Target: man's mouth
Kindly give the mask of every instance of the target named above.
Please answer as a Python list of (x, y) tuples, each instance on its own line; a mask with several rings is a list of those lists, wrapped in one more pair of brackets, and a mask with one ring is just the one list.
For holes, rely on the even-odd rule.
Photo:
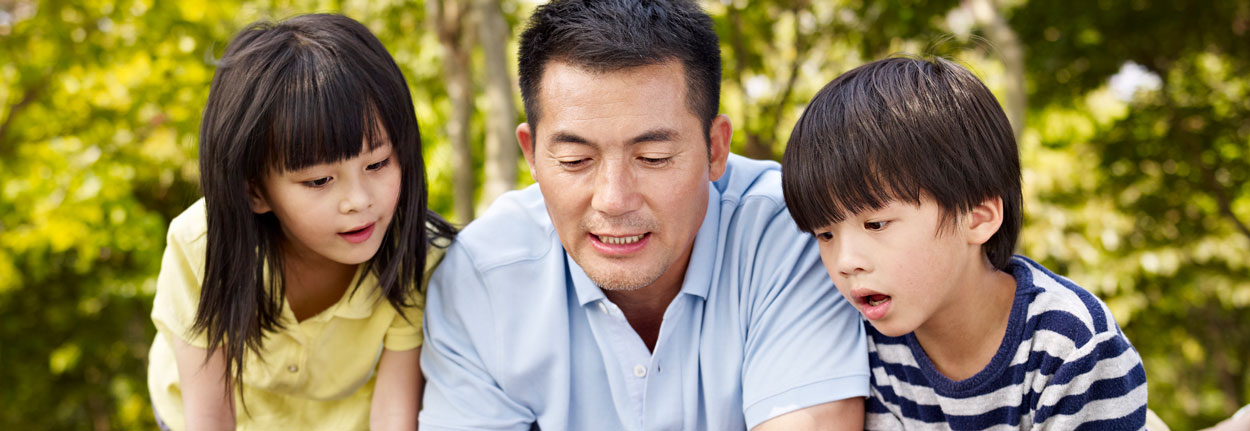
[(637, 235), (616, 237), (604, 235), (594, 235), (601, 243), (612, 245), (624, 245), (636, 243), (648, 235), (650, 235), (647, 233)]

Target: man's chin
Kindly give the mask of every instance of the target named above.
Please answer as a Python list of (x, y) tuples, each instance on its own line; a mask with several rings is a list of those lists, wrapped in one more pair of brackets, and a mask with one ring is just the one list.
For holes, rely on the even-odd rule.
[(634, 271), (630, 271), (623, 269), (590, 268), (583, 266), (583, 269), (591, 280), (599, 287), (604, 290), (615, 291), (632, 291), (641, 289), (651, 285), (658, 279), (660, 274), (656, 271), (648, 271), (644, 272)]

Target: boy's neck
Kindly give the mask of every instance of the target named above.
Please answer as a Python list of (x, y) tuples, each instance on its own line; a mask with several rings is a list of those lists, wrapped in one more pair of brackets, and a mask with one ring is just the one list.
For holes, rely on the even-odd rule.
[(969, 276), (958, 290), (960, 294), (952, 297), (939, 313), (935, 314), (914, 332), (918, 341), (937, 370), (951, 380), (958, 381), (972, 377), (988, 365), (1002, 344), (1009, 320), (1016, 290), (1016, 280), (1010, 274), (997, 270), (985, 262), (985, 266), (974, 267), (968, 272)]

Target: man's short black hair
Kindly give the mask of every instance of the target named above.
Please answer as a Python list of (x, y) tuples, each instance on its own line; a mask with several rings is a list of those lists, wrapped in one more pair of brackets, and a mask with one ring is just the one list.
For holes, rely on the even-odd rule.
[(528, 27), (521, 35), (519, 53), (519, 79), (524, 106), (530, 127), (536, 133), (540, 110), (537, 98), (546, 65), (553, 61), (560, 61), (595, 72), (608, 72), (678, 60), (683, 66), (687, 84), (687, 103), (692, 113), (701, 119), (706, 136), (718, 111), (721, 73), (721, 59), (719, 43), (711, 18), (692, 0), (555, 0), (537, 8), (529, 19)]
[(989, 198), (1003, 198), (1003, 224), (982, 248), (994, 267), (1003, 270), (1012, 254), (1022, 222), (1020, 162), (1012, 127), (994, 95), (968, 70), (945, 59), (888, 58), (861, 66), (838, 77), (818, 92), (796, 124), (783, 156), (783, 189), (786, 202), (800, 229), (808, 232), (841, 221), (851, 215), (880, 208), (897, 200), (919, 205), (922, 195), (933, 199), (942, 210), (945, 224)]

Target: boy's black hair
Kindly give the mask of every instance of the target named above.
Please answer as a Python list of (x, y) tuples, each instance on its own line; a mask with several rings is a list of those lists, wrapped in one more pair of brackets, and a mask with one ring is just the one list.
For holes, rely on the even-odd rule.
[(783, 156), (783, 187), (785, 200), (800, 229), (809, 233), (863, 211), (876, 210), (896, 200), (919, 205), (922, 195), (933, 199), (942, 210), (945, 224), (989, 198), (1003, 198), (1003, 224), (982, 248), (995, 268), (1004, 269), (1012, 253), (1022, 224), (1021, 174), (1017, 145), (1009, 122), (993, 94), (968, 70), (946, 59), (889, 58), (860, 66), (836, 78), (816, 94), (796, 124)]
[(542, 78), (546, 65), (553, 61), (563, 62), (598, 73), (609, 72), (678, 60), (684, 68), (688, 107), (702, 122), (706, 140), (719, 106), (721, 63), (719, 41), (711, 19), (696, 3), (688, 0), (555, 0), (537, 8), (530, 17), (527, 29), (521, 34), (519, 52), (519, 81), (528, 123), (535, 134), (540, 120), (539, 92)]
[(259, 355), (265, 334), (279, 329), (284, 294), (281, 227), (273, 213), (254, 214), (251, 204), (251, 193), (262, 193), (262, 179), (271, 172), (282, 172), (355, 157), (362, 152), (362, 141), (373, 149), (389, 141), (401, 170), (402, 186), (395, 213), (376, 254), (362, 268), (364, 274), (375, 273), (381, 293), (397, 311), (410, 304), (423, 276), (427, 249), (434, 238), (451, 238), (454, 228), (427, 208), (427, 189), (420, 136), (410, 93), (404, 77), (383, 45), (362, 24), (341, 15), (315, 14), (299, 16), (279, 23), (259, 22), (249, 25), (230, 42), (214, 73), (200, 131), (201, 182), (207, 205), (207, 252), (200, 300), (192, 331), (205, 334), (210, 352), (221, 346), (226, 358), (226, 376), (233, 376), (236, 387), (241, 387), (245, 350)]

